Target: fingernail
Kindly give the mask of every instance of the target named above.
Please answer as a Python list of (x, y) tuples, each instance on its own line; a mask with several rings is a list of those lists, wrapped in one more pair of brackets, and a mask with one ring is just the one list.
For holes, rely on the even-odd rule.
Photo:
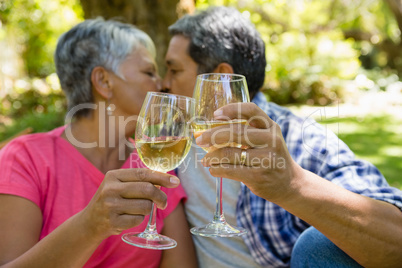
[(219, 109), (214, 112), (214, 117), (222, 116), (223, 114), (223, 110), (221, 109)]
[(201, 146), (202, 144), (202, 136), (200, 136), (195, 139), (197, 140), (195, 140), (197, 145)]
[(198, 136), (200, 137), (196, 138), (196, 140), (195, 140), (197, 145), (202, 148), (205, 147), (209, 147), (211, 146), (207, 143), (203, 143), (203, 141), (202, 136)]
[(180, 180), (176, 177), (170, 177), (170, 181), (172, 184), (176, 184), (175, 185), (180, 183)]

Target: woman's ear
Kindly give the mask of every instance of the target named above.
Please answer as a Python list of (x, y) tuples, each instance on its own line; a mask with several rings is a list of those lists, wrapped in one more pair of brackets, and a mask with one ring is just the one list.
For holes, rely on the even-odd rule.
[(112, 96), (112, 81), (110, 73), (107, 70), (100, 66), (96, 66), (92, 71), (91, 76), (91, 80), (93, 88), (96, 92), (104, 98), (109, 100)]
[(233, 74), (234, 73), (233, 68), (230, 64), (226, 63), (220, 63), (213, 71), (213, 73), (229, 73)]

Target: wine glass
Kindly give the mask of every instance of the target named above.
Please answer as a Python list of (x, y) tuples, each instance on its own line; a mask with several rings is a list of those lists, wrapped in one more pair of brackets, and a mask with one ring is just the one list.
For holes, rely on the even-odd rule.
[[(158, 92), (148, 92), (140, 112), (139, 118), (137, 122), (135, 136), (135, 142), (138, 154), (143, 163), (151, 170), (162, 172), (168, 172), (180, 165), (187, 155), (190, 149), (192, 136), (191, 129), (191, 120), (194, 110), (194, 99), (188, 97)], [(151, 249), (168, 249), (173, 248), (178, 244), (175, 240), (157, 233), (156, 224), (156, 208), (153, 203), (151, 214), (146, 229), (141, 233), (127, 233), (122, 236), (123, 241), (134, 246)]]
[[(224, 121), (214, 120), (214, 111), (221, 107), (230, 103), (249, 102), (249, 96), (247, 84), (244, 76), (233, 74), (226, 74), (212, 73), (198, 75), (193, 96), (196, 102), (195, 109), (195, 118), (192, 123), (195, 138), (199, 137), (203, 132), (211, 128), (225, 125), (246, 124), (247, 120), (232, 120)], [(222, 178), (216, 178), (216, 210), (212, 221), (206, 225), (201, 227), (194, 227), (190, 230), (192, 234), (197, 235), (211, 237), (226, 237), (239, 236), (245, 234), (247, 230), (240, 227), (234, 227), (227, 223), (224, 216), (222, 208)], [(224, 145), (214, 146), (208, 148), (202, 147), (206, 152), (209, 152), (223, 146), (228, 146), (242, 148), (242, 145), (232, 141)]]

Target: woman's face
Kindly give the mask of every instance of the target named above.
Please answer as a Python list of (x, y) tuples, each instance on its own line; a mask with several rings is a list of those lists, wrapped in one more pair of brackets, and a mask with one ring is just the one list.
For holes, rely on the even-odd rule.
[(138, 115), (146, 95), (150, 91), (159, 91), (161, 88), (161, 79), (158, 74), (156, 64), (153, 58), (149, 52), (144, 46), (140, 45), (133, 53), (129, 54), (127, 58), (123, 61), (119, 68), (121, 73), (125, 79), (121, 78), (115, 74), (112, 74), (113, 78), (113, 90), (110, 102), (115, 105), (114, 116), (122, 116), (126, 118), (134, 115)]

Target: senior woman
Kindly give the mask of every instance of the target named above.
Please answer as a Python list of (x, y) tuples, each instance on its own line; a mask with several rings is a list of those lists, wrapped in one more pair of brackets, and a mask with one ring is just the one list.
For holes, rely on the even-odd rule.
[[(155, 48), (149, 36), (133, 26), (115, 21), (106, 21), (99, 19), (83, 21), (60, 37), (55, 54), (56, 69), (63, 89), (68, 99), (70, 123), (46, 133), (27, 135), (16, 139), (0, 151), (0, 265), (8, 267), (196, 267), (194, 249), (182, 205), (185, 194), (176, 176), (158, 173), (138, 167), (136, 152), (128, 141), (135, 131), (134, 115), (138, 115), (147, 91), (159, 91), (160, 82), (155, 63)], [(151, 250), (134, 247), (121, 241), (120, 236), (122, 232), (143, 231), (146, 224), (145, 215), (150, 214), (152, 201), (162, 210), (158, 210), (157, 225), (162, 233), (175, 239), (179, 243), (176, 248), (164, 251)], [(153, 185), (164, 186), (163, 192)]]

